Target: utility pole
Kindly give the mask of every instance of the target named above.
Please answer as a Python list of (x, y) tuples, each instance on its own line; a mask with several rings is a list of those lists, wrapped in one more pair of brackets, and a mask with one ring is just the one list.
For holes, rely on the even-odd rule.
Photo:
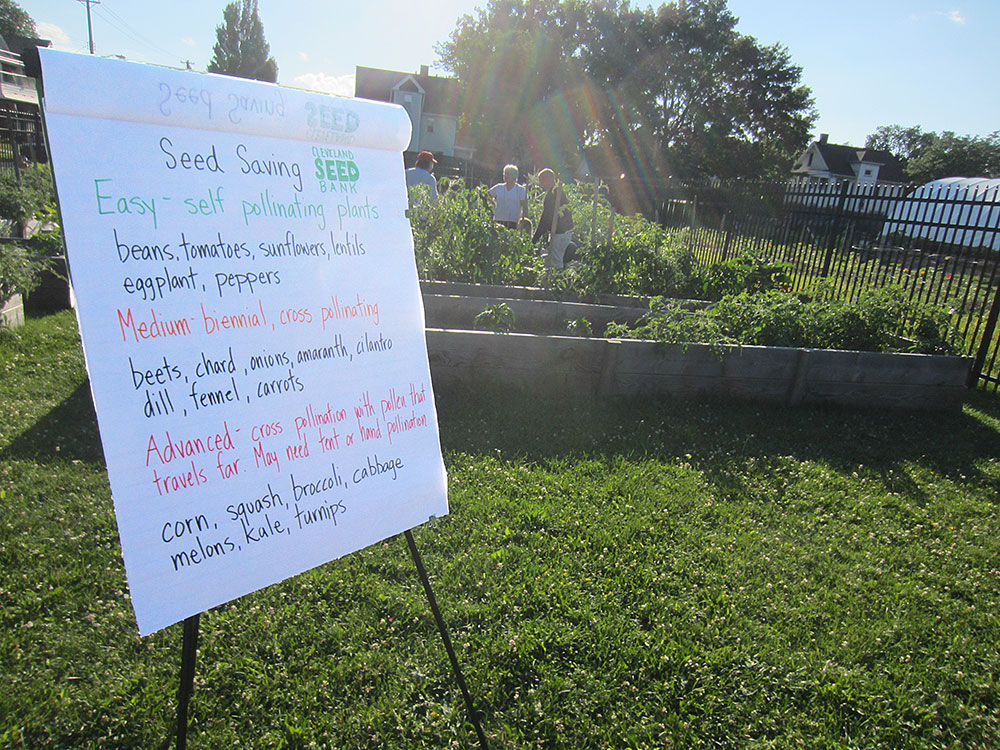
[(89, 38), (89, 46), (90, 54), (94, 55), (94, 45), (91, 15), (91, 4), (99, 4), (101, 0), (78, 0), (86, 5), (87, 11), (88, 32)]

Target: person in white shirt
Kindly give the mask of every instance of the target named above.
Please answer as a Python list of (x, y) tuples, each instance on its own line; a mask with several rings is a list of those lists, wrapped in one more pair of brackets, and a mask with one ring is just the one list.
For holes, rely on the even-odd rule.
[(512, 229), (516, 229), (521, 218), (527, 216), (528, 210), (526, 186), (517, 184), (518, 172), (518, 166), (509, 163), (503, 170), (504, 182), (493, 186), (489, 190), (489, 194), (494, 203), (494, 218), (497, 223)]

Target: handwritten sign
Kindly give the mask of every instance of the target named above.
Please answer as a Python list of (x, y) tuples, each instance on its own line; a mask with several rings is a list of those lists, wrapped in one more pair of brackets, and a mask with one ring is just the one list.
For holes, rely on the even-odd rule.
[(190, 73), (42, 49), (44, 111), (82, 337), (108, 469), (132, 602), (143, 635), (447, 513), (446, 485), (424, 337), (423, 313), (408, 222), (401, 150), (409, 143), (410, 122), (401, 107), (294, 90), (234, 78)]

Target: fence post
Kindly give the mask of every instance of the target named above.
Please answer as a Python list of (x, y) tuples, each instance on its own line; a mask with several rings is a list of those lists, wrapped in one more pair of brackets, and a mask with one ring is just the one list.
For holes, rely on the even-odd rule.
[(721, 259), (722, 262), (727, 261), (733, 233), (731, 225), (731, 214), (728, 210), (723, 214), (722, 221), (722, 230), (724, 233), (724, 238)]
[(966, 383), (967, 387), (972, 388), (976, 386), (981, 376), (986, 359), (992, 344), (998, 318), (1000, 314), (1000, 286), (998, 286), (984, 329), (983, 335)]
[(695, 193), (691, 202), (688, 242), (688, 249), (693, 252), (694, 244), (694, 234), (697, 221), (697, 206), (698, 200), (697, 193)]
[(846, 181), (842, 183), (837, 205), (832, 220), (831, 228), (826, 251), (823, 263), (823, 269), (821, 274), (824, 278), (829, 274), (833, 253), (836, 245), (837, 237), (841, 229), (842, 225), (845, 206), (850, 183)]
[(599, 177), (594, 175), (593, 192), (592, 215), (590, 238), (590, 244), (592, 248), (595, 245), (596, 227), (598, 208), (598, 194), (600, 182)]

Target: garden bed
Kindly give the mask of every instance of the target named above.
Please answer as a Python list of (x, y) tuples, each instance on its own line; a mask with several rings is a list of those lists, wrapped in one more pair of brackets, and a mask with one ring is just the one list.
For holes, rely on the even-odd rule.
[[(424, 281), (420, 285), (422, 290), (426, 325), (430, 328), (472, 330), (477, 328), (476, 317), (486, 309), (505, 305), (511, 314), (511, 330), (527, 333), (546, 334), (566, 334), (569, 323), (586, 319), (593, 335), (603, 335), (608, 324), (613, 322), (625, 325), (635, 325), (650, 309), (653, 298), (621, 295), (598, 295), (592, 300), (578, 300), (560, 299), (550, 290), (531, 287), (512, 287)], [(681, 309), (689, 310), (701, 308), (710, 303), (699, 300), (676, 300)]]
[[(438, 281), (420, 281), (420, 287), (423, 294), (460, 296), (478, 298), (491, 298), (548, 301), (584, 302), (607, 306), (636, 307), (648, 310), (652, 297), (613, 294), (575, 295), (568, 291), (558, 292), (553, 290), (536, 287), (494, 285)], [(705, 304), (700, 301), (690, 301), (694, 305)]]
[(504, 305), (511, 315), (510, 320), (512, 330), (532, 333), (551, 334), (564, 334), (571, 321), (586, 319), (595, 335), (603, 335), (608, 323), (636, 324), (648, 312), (649, 308), (624, 307), (560, 301), (543, 301), (497, 297), (472, 297), (431, 294), (424, 293), (423, 298), (425, 319), (427, 327), (470, 330), (477, 328), (476, 317), (488, 307), (493, 308)]
[(969, 357), (773, 347), (696, 344), (670, 344), (624, 339), (601, 339), (525, 334), (498, 334), (479, 331), (427, 329), (427, 343), (434, 385), (443, 388), (487, 382), (526, 388), (568, 398), (591, 396), (668, 396), (756, 400), (789, 404), (833, 404), (860, 407), (957, 410), (967, 394), (965, 383), (971, 361)]

